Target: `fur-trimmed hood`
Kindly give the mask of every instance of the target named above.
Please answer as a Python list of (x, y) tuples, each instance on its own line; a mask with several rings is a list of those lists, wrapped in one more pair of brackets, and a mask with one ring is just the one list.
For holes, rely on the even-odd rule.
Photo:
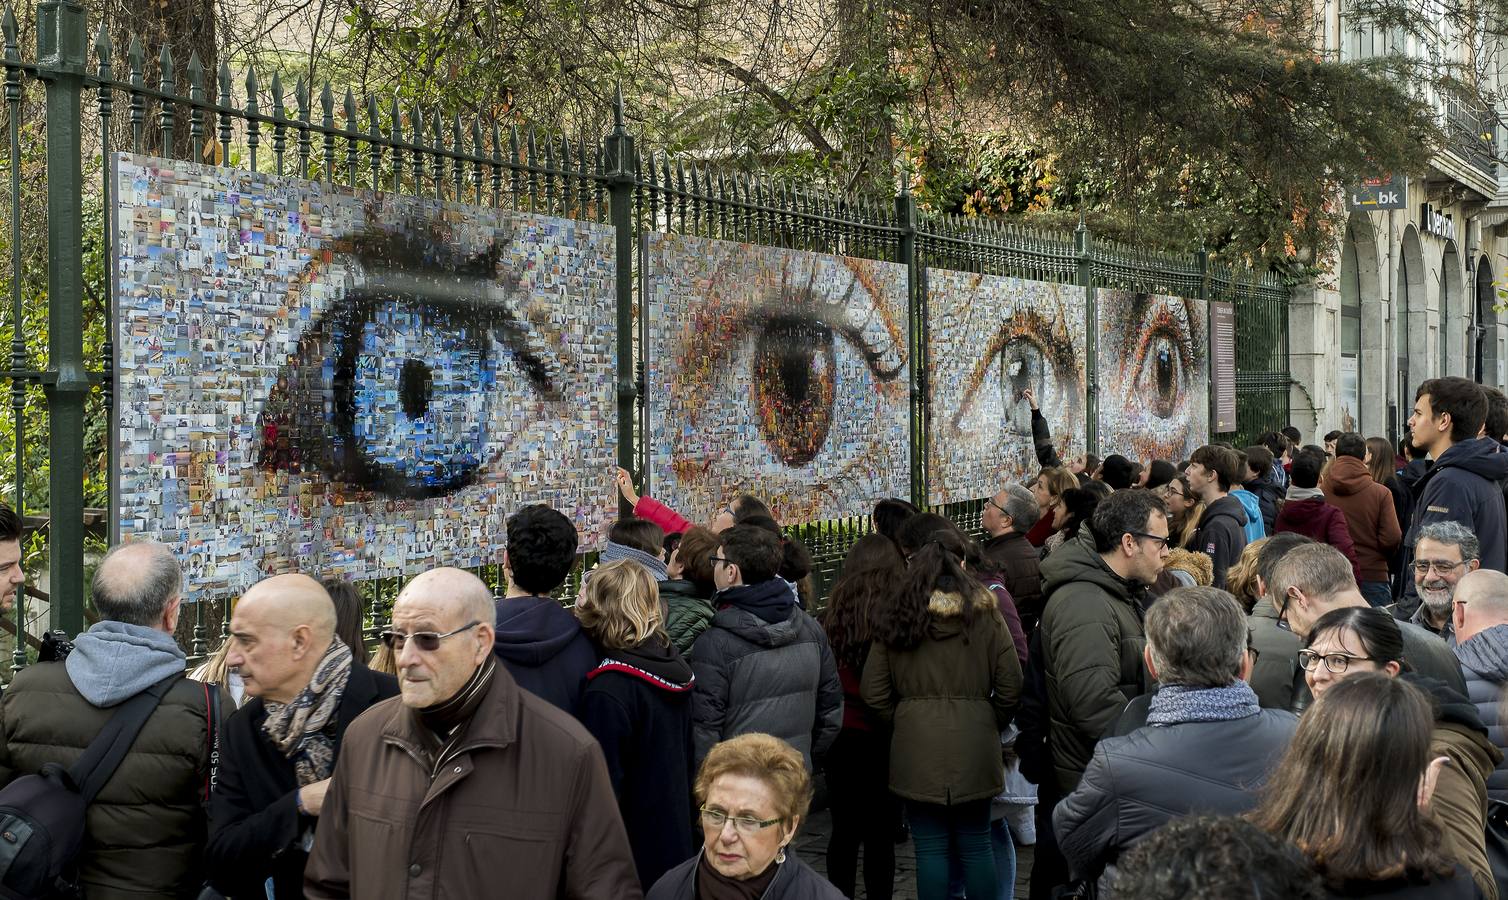
[(1164, 568), (1186, 573), (1193, 578), (1195, 586), (1210, 586), (1213, 582), (1213, 560), (1205, 553), (1178, 548), (1171, 549)]

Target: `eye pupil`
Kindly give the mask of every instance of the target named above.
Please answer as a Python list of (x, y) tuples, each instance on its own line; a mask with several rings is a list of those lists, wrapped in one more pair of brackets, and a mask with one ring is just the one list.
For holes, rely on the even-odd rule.
[(432, 368), (423, 361), (415, 359), (407, 359), (401, 370), (398, 389), (399, 397), (403, 412), (409, 419), (418, 419), (423, 417), (427, 411), (431, 400), (433, 385)]
[(827, 328), (815, 323), (797, 320), (778, 320), (765, 324), (758, 336), (753, 371), (755, 400), (762, 436), (787, 466), (805, 465), (815, 458), (824, 443), (832, 423), (836, 376), (832, 334)]
[(1155, 414), (1161, 418), (1168, 418), (1172, 416), (1178, 400), (1179, 388), (1178, 365), (1174, 355), (1174, 351), (1166, 339), (1159, 339), (1155, 352), (1152, 373), (1155, 380), (1156, 398), (1153, 405)]

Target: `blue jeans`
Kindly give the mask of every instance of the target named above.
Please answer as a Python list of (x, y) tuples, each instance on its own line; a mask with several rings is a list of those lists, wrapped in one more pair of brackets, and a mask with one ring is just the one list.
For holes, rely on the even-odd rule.
[[(1014, 900), (1014, 890), (1016, 878), (1016, 857), (1015, 844), (1007, 817), (991, 821), (990, 834), (998, 885), (996, 900)], [(961, 866), (955, 861), (950, 867), (949, 897), (953, 900), (963, 900), (966, 896)]]
[[(916, 855), (918, 900), (948, 900), (951, 864), (957, 862), (968, 899), (973, 900), (996, 900), (999, 884), (989, 816), (990, 800), (986, 799), (948, 806), (906, 801)], [(1012, 848), (1011, 867), (1014, 871), (1014, 852)]]
[(1359, 585), (1360, 591), (1369, 604), (1373, 607), (1381, 607), (1392, 603), (1392, 591), (1390, 582), (1384, 581), (1361, 581)]

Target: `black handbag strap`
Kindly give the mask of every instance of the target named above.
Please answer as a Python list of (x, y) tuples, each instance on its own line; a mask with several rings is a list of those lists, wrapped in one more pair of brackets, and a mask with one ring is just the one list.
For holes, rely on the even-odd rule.
[(176, 673), (123, 702), (81, 756), (69, 770), (69, 777), (77, 787), (84, 803), (88, 805), (113, 775), (129, 751), (139, 733), (171, 686), (184, 675)]

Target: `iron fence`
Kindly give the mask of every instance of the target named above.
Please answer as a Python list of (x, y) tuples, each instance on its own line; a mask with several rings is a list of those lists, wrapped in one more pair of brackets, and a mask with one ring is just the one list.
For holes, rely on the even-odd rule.
[[(682, 158), (638, 149), (618, 97), (611, 132), (601, 138), (570, 137), (494, 118), (440, 111), (294, 79), (291, 92), (281, 73), (206, 71), (195, 56), (187, 63), (187, 86), (175, 83), (171, 47), (156, 48), (156, 81), (148, 83), (148, 49), (133, 37), (121, 59), (115, 39), (101, 27), (90, 42), (83, 8), (73, 0), (45, 0), (36, 7), (35, 56), (26, 60), (13, 9), (3, 19), (11, 192), (10, 359), (14, 485), (12, 500), (18, 511), (43, 513), (48, 590), (16, 593), (16, 622), (25, 624), (28, 599), (48, 599), (48, 626), (76, 633), (87, 624), (85, 477), (114, 472), (114, 440), (107, 434), (103, 461), (85, 460), (86, 417), (111, 421), (113, 269), (109, 264), (90, 269), (86, 249), (107, 247), (114, 230), (110, 154), (120, 149), (173, 157), (183, 128), (192, 160), (373, 189), (610, 223), (616, 229), (618, 460), (626, 469), (645, 471), (647, 454), (642, 393), (639, 238), (650, 232), (678, 233), (898, 262), (908, 267), (911, 299), (911, 493), (920, 505), (925, 499), (926, 383), (923, 271), (929, 266), (1076, 284), (1088, 289), (1088, 447), (1095, 450), (1095, 292), (1108, 287), (1231, 300), (1237, 305), (1238, 433), (1225, 437), (1239, 443), (1287, 421), (1287, 291), (1274, 277), (1213, 266), (1204, 254), (1178, 256), (1094, 241), (1088, 231), (1056, 232), (919, 212), (912, 196), (862, 197), (737, 169), (725, 161)], [(823, 597), (850, 544), (870, 527), (866, 518), (788, 525), (813, 552), (816, 593)], [(226, 610), (199, 602), (183, 637), (192, 658), (203, 657), (226, 631)], [(398, 584), (391, 579), (368, 582), (369, 635), (380, 631)], [(35, 272), (24, 251), (45, 222), (46, 288), (26, 282)], [(46, 485), (35, 485), (30, 435), (46, 427)], [(977, 532), (983, 500), (952, 504), (944, 511)], [(47, 324), (42, 335), (26, 302), (42, 292)], [(500, 566), (484, 566), (480, 576), (498, 588)], [(25, 645), (18, 639), (12, 665), (25, 665)], [(86, 352), (86, 333), (99, 344), (92, 358)], [(27, 162), (40, 146), (46, 148), (43, 162)]]

